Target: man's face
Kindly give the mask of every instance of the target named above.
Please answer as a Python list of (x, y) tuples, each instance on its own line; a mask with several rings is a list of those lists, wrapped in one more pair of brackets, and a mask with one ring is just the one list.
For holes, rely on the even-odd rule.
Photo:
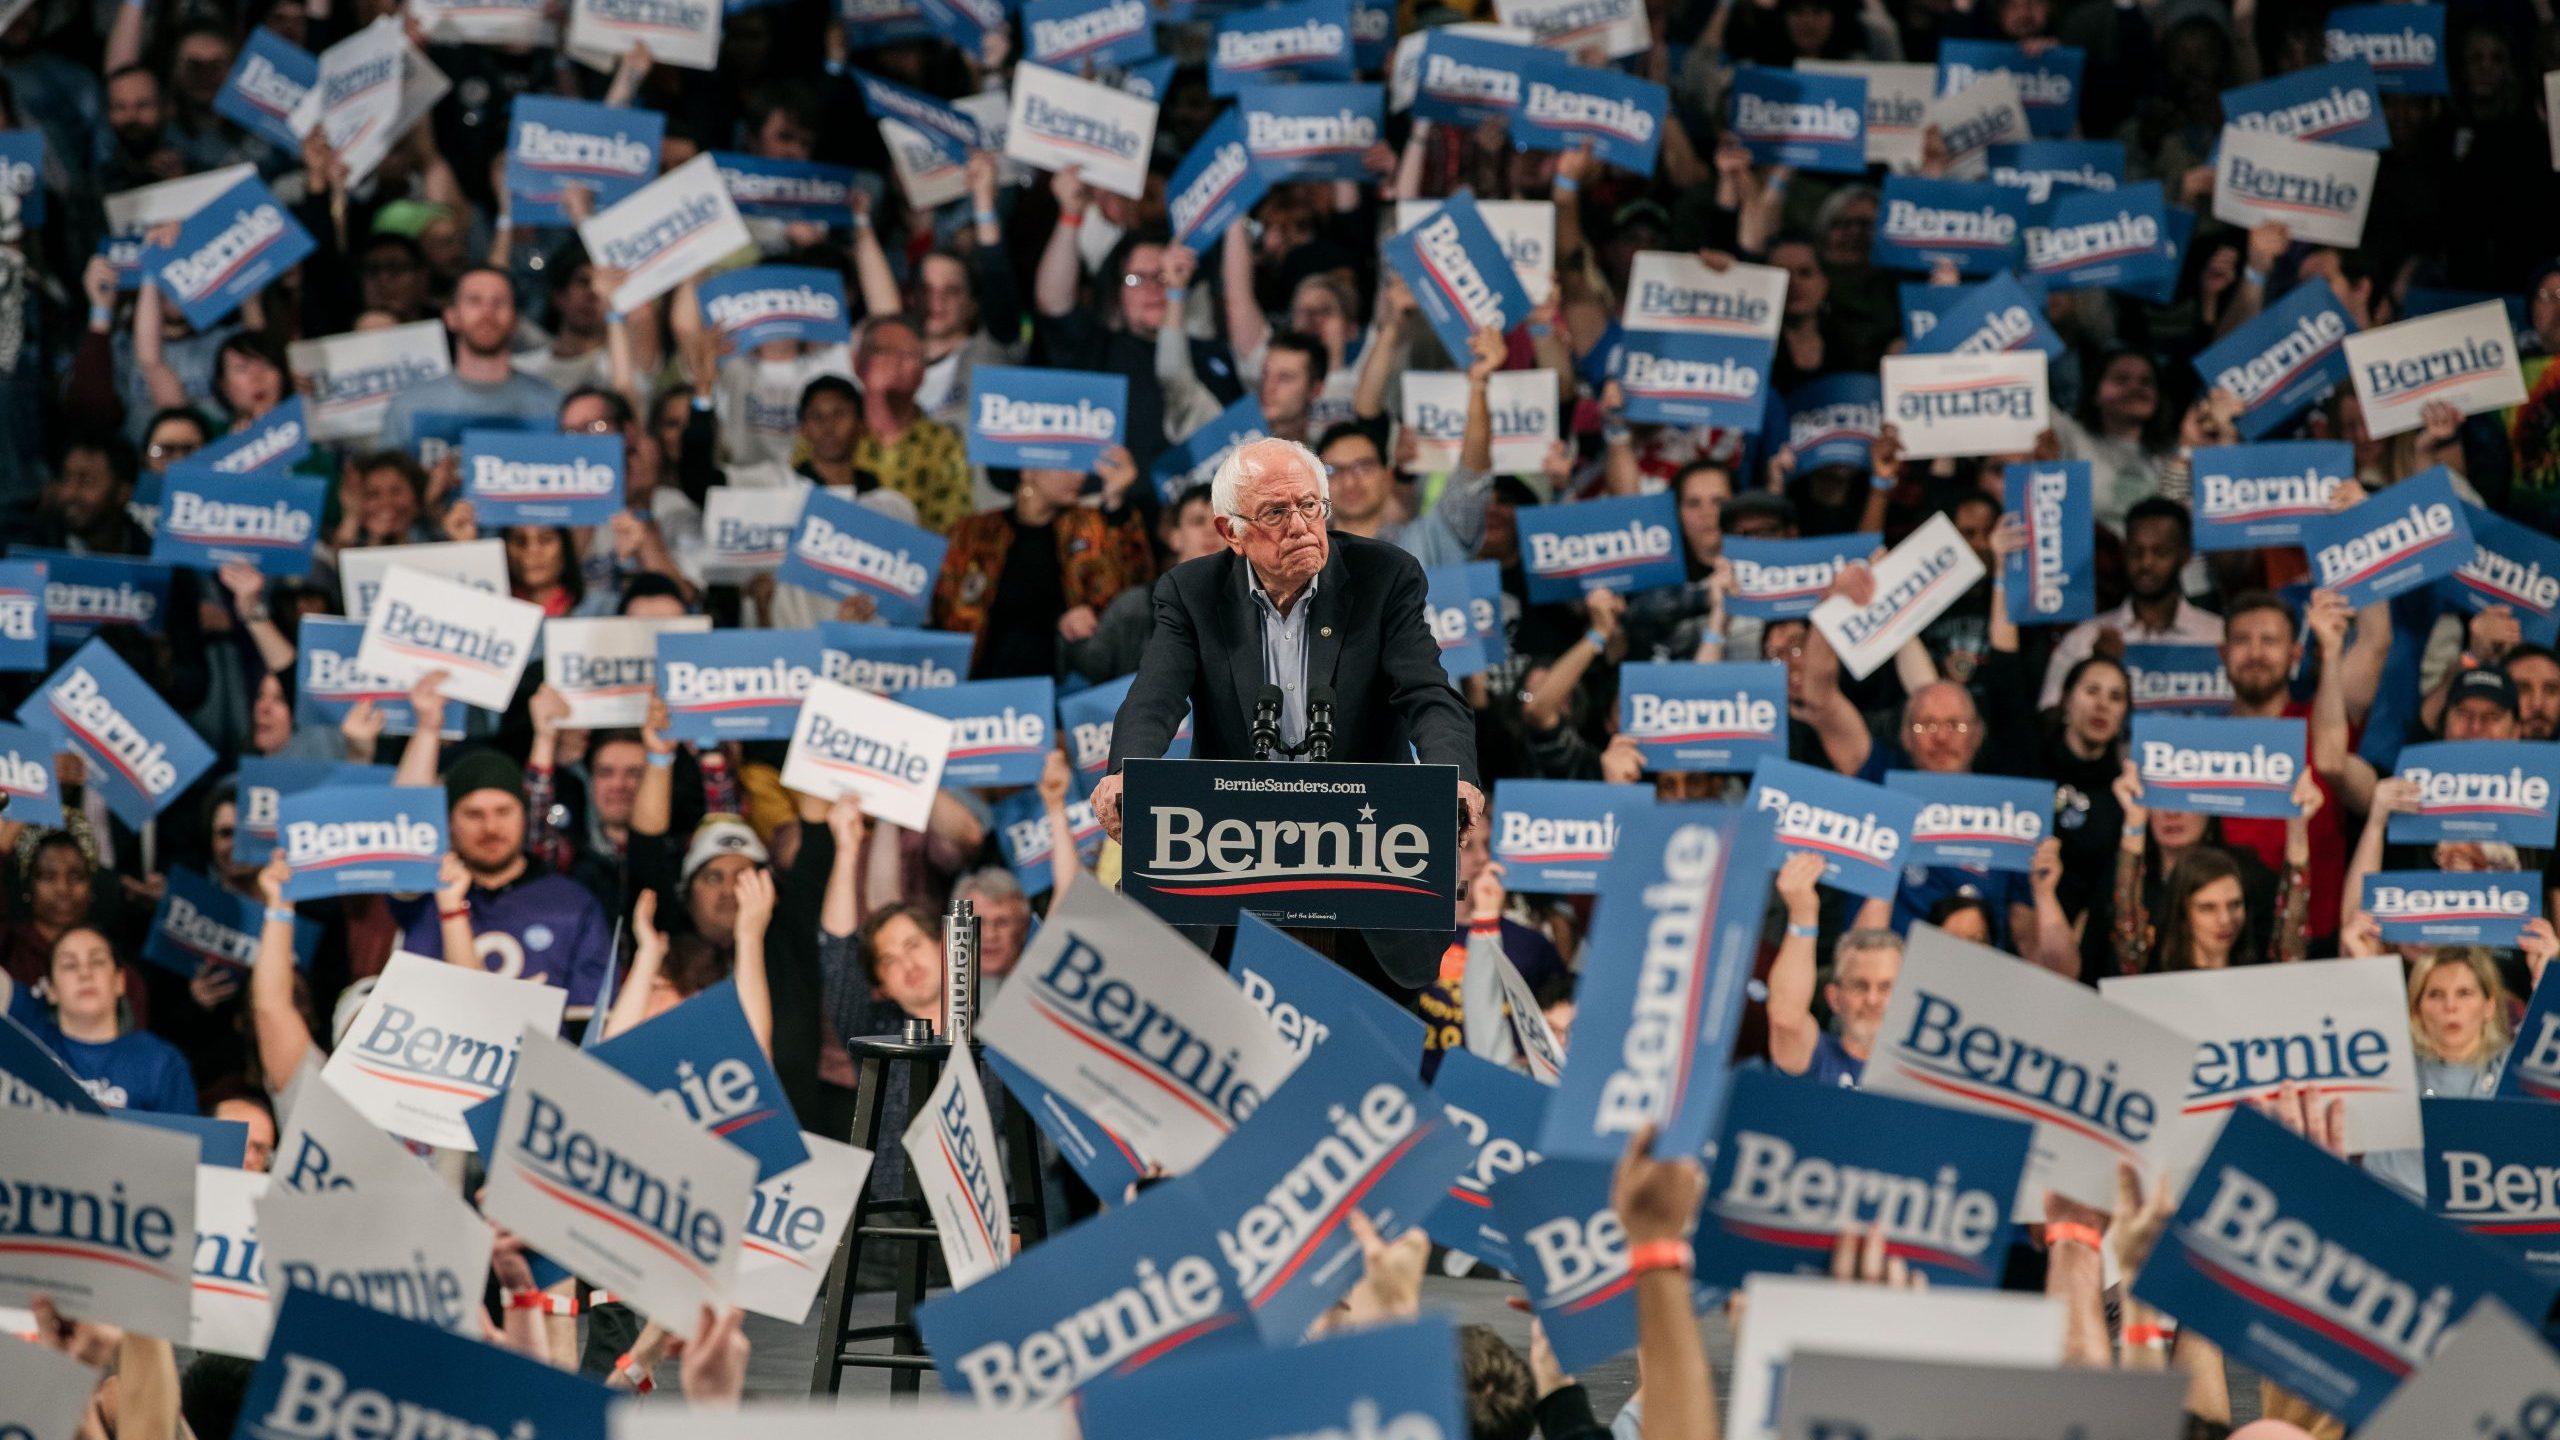
[(882, 995), (910, 1015), (929, 1013), (940, 999), (943, 957), (939, 939), (903, 915), (885, 922), (873, 937), (876, 986)]
[(2532, 326), (2540, 337), (2545, 354), (2560, 354), (2560, 271), (2543, 276), (2531, 297), (2530, 312)]
[(768, 114), (756, 133), (756, 151), (762, 157), (805, 161), (811, 158), (814, 136), (788, 110), (777, 108)]
[(923, 382), (925, 360), (921, 339), (911, 330), (897, 323), (877, 326), (864, 340), (858, 373), (864, 390), (874, 396), (910, 401)]
[(2124, 554), (2128, 589), (2136, 599), (2153, 602), (2173, 593), (2190, 553), (2175, 521), (2162, 517), (2147, 519), (2130, 526)]
[(523, 854), (527, 818), (520, 798), (492, 788), (465, 794), (448, 814), (452, 848), (465, 866), (477, 874), (488, 875), (502, 871)]
[(1961, 773), (1969, 769), (1983, 737), (1978, 714), (1960, 687), (1945, 682), (1925, 689), (1911, 702), (1904, 743), (1915, 764), (1923, 771), (1938, 773)]
[(966, 268), (952, 256), (930, 254), (921, 266), (919, 284), (927, 334), (938, 339), (958, 339), (966, 336), (976, 326), (976, 309)]
[(1019, 958), (1027, 938), (1030, 916), (1027, 900), (1018, 894), (997, 899), (979, 898), (976, 908), (979, 926), (981, 972), (985, 974), (1001, 976), (1011, 972)]
[(2000, 513), (1999, 508), (1985, 499), (1969, 499), (1955, 508), (1953, 521), (1961, 536), (1986, 568), (1996, 572), (1999, 564), (1991, 548), (1991, 540)]
[(2251, 610), (2227, 623), (2221, 657), (2237, 700), (2252, 706), (2263, 705), (2282, 692), (2300, 654), (2284, 617), (2269, 609)]
[(800, 424), (801, 434), (809, 446), (813, 460), (821, 464), (840, 465), (850, 461), (858, 438), (858, 412), (852, 398), (830, 390), (812, 397), (804, 409)]
[(1284, 425), (1304, 420), (1311, 396), (1311, 365), (1307, 356), (1295, 350), (1274, 348), (1266, 356), (1259, 391), (1259, 399), (1268, 423)]
[(553, 297), (561, 312), (563, 329), (583, 334), (603, 330), (607, 317), (607, 306), (593, 282), (593, 269), (581, 265), (572, 271), (564, 283), (554, 286)]
[(427, 298), (429, 277), (422, 262), (402, 246), (387, 243), (375, 246), (364, 254), (360, 267), (364, 305), (369, 309), (380, 310), (405, 319), (419, 313)]
[(1839, 1036), (1846, 1048), (1859, 1055), (1871, 1052), (1902, 960), (1899, 950), (1890, 946), (1848, 952), (1836, 965), (1834, 978), (1825, 995), (1837, 1018)]
[(2484, 697), (2475, 696), (2464, 699), (2448, 708), (2444, 721), (2444, 737), (2448, 740), (2509, 740), (2517, 738), (2517, 718), (2495, 702)]
[(715, 856), (698, 870), (689, 882), (687, 899), (697, 931), (711, 937), (723, 938), (733, 934), (737, 916), (736, 884), (742, 874), (755, 868), (755, 862), (746, 855), (732, 853)]
[(2518, 705), (2518, 732), (2521, 738), (2546, 741), (2560, 733), (2560, 664), (2540, 655), (2516, 660), (2509, 665), (2507, 673), (2516, 693)]
[(646, 766), (646, 755), (643, 747), (626, 739), (601, 746), (589, 759), (591, 801), (599, 818), (608, 825), (627, 826)]
[(266, 1108), (244, 1099), (235, 1098), (217, 1102), (211, 1118), (220, 1121), (238, 1121), (247, 1127), (246, 1148), (242, 1168), (249, 1173), (265, 1173), (269, 1168), (277, 1138), (275, 1121)]
[(56, 477), (47, 488), (48, 504), (70, 530), (86, 532), (123, 503), (112, 466), (105, 451), (78, 446), (67, 453)]
[(1325, 490), (1303, 464), (1264, 448), (1269, 461), (1240, 487), (1238, 505), (1242, 514), (1219, 516), (1216, 523), (1228, 546), (1246, 558), (1266, 585), (1303, 585), (1321, 571), (1329, 555), (1329, 542), (1323, 518), (1303, 513), (1322, 504)]
[(158, 83), (150, 73), (138, 71), (122, 75), (108, 85), (107, 122), (128, 155), (138, 159), (149, 155), (159, 147), (165, 119)]
[(188, 101), (199, 106), (210, 106), (220, 93), (227, 80), (234, 58), (232, 47), (217, 34), (195, 33), (187, 36), (179, 45), (174, 69), (177, 85)]
[(1391, 488), (1390, 478), (1374, 442), (1364, 435), (1345, 435), (1324, 448), (1320, 456), (1327, 468), (1329, 491), (1338, 514), (1349, 523), (1367, 523), (1385, 506)]
[(1132, 248), (1125, 273), (1115, 279), (1121, 286), (1122, 314), (1129, 328), (1141, 334), (1151, 334), (1165, 322), (1168, 308), (1160, 276), (1164, 253), (1162, 245), (1142, 244)]
[(481, 359), (505, 357), (518, 321), (512, 287), (503, 277), (482, 270), (466, 275), (457, 286), (452, 302), (447, 308), (443, 319), (468, 352)]
[(1177, 563), (1213, 553), (1223, 546), (1223, 542), (1213, 522), (1213, 506), (1206, 498), (1191, 500), (1182, 505), (1170, 528), (1168, 543)]

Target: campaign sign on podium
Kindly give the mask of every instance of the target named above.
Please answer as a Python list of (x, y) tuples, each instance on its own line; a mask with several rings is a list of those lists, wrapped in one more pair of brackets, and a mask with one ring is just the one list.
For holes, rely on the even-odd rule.
[(1130, 759), (1126, 764), (1124, 893), (1169, 924), (1233, 925), (1241, 913), (1296, 927), (1447, 930), (1456, 898), (1457, 771), (1453, 766)]

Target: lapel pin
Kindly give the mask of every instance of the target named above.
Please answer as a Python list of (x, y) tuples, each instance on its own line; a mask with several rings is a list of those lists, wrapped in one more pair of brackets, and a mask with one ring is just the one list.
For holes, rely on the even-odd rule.
[(1319, 633), (1322, 638), (1330, 638), (1333, 632), (1331, 627), (1320, 627)]

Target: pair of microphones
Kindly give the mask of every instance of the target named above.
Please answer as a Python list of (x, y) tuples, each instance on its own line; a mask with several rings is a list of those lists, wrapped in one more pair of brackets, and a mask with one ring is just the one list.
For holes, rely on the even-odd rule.
[(1332, 686), (1321, 683), (1310, 685), (1305, 736), (1296, 748), (1281, 745), (1278, 720), (1284, 703), (1281, 688), (1275, 684), (1265, 684), (1257, 695), (1250, 737), (1257, 760), (1268, 761), (1277, 753), (1318, 762), (1329, 761), (1333, 742), (1335, 700)]

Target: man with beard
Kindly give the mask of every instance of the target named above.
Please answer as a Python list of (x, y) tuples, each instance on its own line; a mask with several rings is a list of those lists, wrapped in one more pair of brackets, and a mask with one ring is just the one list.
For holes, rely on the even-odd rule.
[(1828, 1085), (1855, 1089), (1871, 1055), (1902, 959), (1904, 941), (1890, 929), (1855, 928), (1842, 935), (1835, 946), (1830, 980), (1822, 986), (1824, 1001), (1833, 1014), (1837, 1034), (1824, 1030), (1813, 1014), (1812, 998), (1817, 982), (1815, 958), (1820, 915), (1818, 884), (1824, 865), (1819, 855), (1799, 854), (1788, 857), (1774, 885), (1787, 910), (1786, 932), (1766, 980), (1770, 1062), (1780, 1071)]
[(2550, 740), (2560, 733), (2560, 659), (2550, 648), (2539, 645), (2520, 645), (2508, 653), (2500, 667), (2514, 689), (2518, 712), (2517, 739)]
[(99, 186), (102, 193), (112, 194), (184, 175), (184, 160), (168, 140), (165, 101), (158, 76), (139, 64), (127, 66), (106, 77), (106, 121), (114, 146), (100, 163)]
[(563, 397), (549, 382), (514, 369), (511, 345), (518, 321), (514, 281), (505, 271), (481, 266), (462, 275), (442, 318), (454, 341), (450, 374), (399, 390), (386, 407), (380, 438), (383, 449), (411, 450), (415, 415), (441, 414), (521, 420), (547, 429), (557, 421)]
[(2136, 504), (2128, 513), (2125, 524), (2124, 560), (2128, 593), (2126, 603), (2075, 626), (2053, 646), (2039, 707), (2047, 710), (2061, 702), (2064, 676), (2094, 651), (2101, 634), (2111, 631), (2129, 644), (2219, 645), (2224, 639), (2223, 621), (2188, 602), (2178, 586), (2192, 552), (2192, 522), (2186, 506), (2159, 496)]
[[(2318, 591), (2310, 598), (2311, 627), (2320, 637), (2325, 671), (2335, 670), (2337, 698), (2328, 722), (2310, 724), (2314, 778), (2323, 791), (2323, 805), (2309, 821), (2312, 893), (2308, 934), (2315, 948), (2335, 938), (2348, 849), (2340, 817), (2351, 807), (2334, 788), (2336, 768), (2319, 762), (2322, 736), (2338, 736), (2352, 751), (2355, 733), (2378, 685), (2391, 638), (2387, 604), (2353, 613), (2358, 638), (2351, 647), (2343, 641), (2350, 612), (2336, 592)], [(2319, 702), (2295, 699), (2289, 681), (2303, 658), (2300, 632), (2293, 610), (2271, 593), (2259, 591), (2236, 596), (2225, 620), (2221, 656), (2234, 698), (2232, 717), (2313, 720)], [(2288, 820), (2228, 818), (2220, 820), (2225, 844), (2252, 849), (2271, 870), (2283, 871)]]

